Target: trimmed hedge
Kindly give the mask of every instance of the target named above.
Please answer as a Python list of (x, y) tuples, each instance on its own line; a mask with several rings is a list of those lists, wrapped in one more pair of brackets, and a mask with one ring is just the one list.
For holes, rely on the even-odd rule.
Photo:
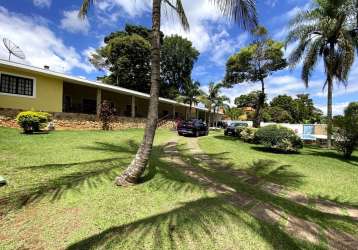
[(25, 133), (29, 133), (38, 132), (50, 121), (51, 121), (51, 115), (48, 113), (44, 112), (28, 111), (23, 111), (25, 112), (21, 112), (17, 115), (16, 120), (19, 126), (23, 129)]
[(255, 135), (255, 139), (259, 143), (265, 146), (273, 149), (282, 151), (287, 152), (296, 152), (303, 147), (302, 139), (295, 134), (293, 130), (282, 126), (274, 125), (270, 125), (258, 129)]

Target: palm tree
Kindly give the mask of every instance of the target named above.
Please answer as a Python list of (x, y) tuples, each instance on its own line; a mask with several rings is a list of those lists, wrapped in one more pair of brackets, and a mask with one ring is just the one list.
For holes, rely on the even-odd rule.
[[(150, 97), (147, 122), (143, 139), (134, 159), (125, 171), (121, 175), (116, 178), (116, 185), (125, 186), (137, 184), (146, 167), (150, 156), (157, 126), (158, 116), (159, 91), (160, 79), (160, 50), (161, 46), (160, 41), (161, 13), (161, 4), (168, 6), (177, 14), (181, 22), (182, 27), (187, 31), (189, 28), (189, 24), (185, 14), (184, 8), (181, 0), (152, 0), (152, 21), (151, 64), (151, 84)], [(212, 0), (212, 1), (224, 15), (238, 22), (244, 29), (249, 29), (257, 25), (256, 8), (254, 0)], [(87, 15), (90, 7), (96, 0), (84, 0), (78, 15), (83, 18)]]
[(198, 98), (199, 101), (204, 104), (207, 109), (209, 114), (208, 121), (209, 126), (211, 125), (211, 121), (212, 109), (214, 112), (214, 118), (215, 116), (215, 112), (216, 106), (215, 108), (215, 103), (220, 95), (220, 89), (224, 86), (220, 83), (216, 84), (214, 82), (210, 82), (209, 84), (208, 93), (204, 92), (206, 91), (201, 91), (201, 95)]
[(192, 106), (198, 104), (199, 100), (199, 96), (201, 95), (200, 87), (200, 83), (197, 81), (188, 80), (185, 84), (184, 87), (184, 91), (183, 95), (179, 96), (177, 99), (177, 101), (189, 104), (189, 119), (191, 119), (192, 113)]
[(286, 44), (298, 42), (298, 44), (289, 56), (289, 64), (293, 67), (303, 60), (301, 77), (307, 88), (309, 83), (310, 78), (319, 58), (323, 59), (326, 78), (322, 89), (327, 88), (327, 115), (328, 119), (327, 138), (327, 145), (331, 148), (332, 118), (332, 100), (333, 84), (335, 80), (347, 86), (347, 81), (350, 69), (354, 61), (356, 47), (358, 50), (357, 30), (355, 26), (358, 24), (353, 21), (357, 18), (357, 8), (353, 0), (328, 0), (326, 1), (317, 1), (311, 10), (299, 13), (291, 22), (290, 31), (286, 40)]
[(228, 108), (230, 106), (226, 103), (231, 101), (230, 100), (227, 96), (223, 95), (220, 95), (222, 96), (218, 96), (214, 102), (214, 117), (215, 127), (217, 127), (217, 114), (220, 110), (224, 110)]

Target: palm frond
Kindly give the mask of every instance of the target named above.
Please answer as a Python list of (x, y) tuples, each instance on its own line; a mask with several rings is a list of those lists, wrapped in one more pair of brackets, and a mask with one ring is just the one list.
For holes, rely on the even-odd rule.
[(256, 4), (254, 0), (211, 0), (219, 9), (223, 15), (236, 22), (245, 29), (250, 30), (257, 26), (258, 22), (257, 14), (256, 9)]
[(318, 38), (311, 43), (309, 47), (304, 61), (303, 64), (302, 70), (301, 77), (304, 82), (306, 87), (308, 87), (308, 83), (313, 71), (318, 59), (322, 46), (324, 46), (324, 39), (322, 38)]
[(91, 6), (92, 5), (97, 1), (95, 0), (83, 0), (83, 1), (78, 14), (78, 17), (82, 19), (85, 19)]
[(171, 2), (175, 0), (172, 0), (163, 0), (164, 2), (165, 3), (174, 10), (178, 17), (184, 30), (187, 31), (190, 29), (189, 23), (185, 13), (185, 11), (181, 0), (176, 0), (175, 1), (175, 3)]

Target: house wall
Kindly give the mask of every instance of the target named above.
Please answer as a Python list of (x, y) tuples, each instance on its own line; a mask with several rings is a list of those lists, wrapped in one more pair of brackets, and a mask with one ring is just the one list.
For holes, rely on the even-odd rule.
[(13, 74), (18, 76), (35, 78), (35, 86), (34, 91), (35, 95), (34, 97), (20, 96), (12, 96), (5, 93), (0, 93), (0, 108), (8, 108), (25, 110), (29, 110), (33, 109), (39, 111), (58, 112), (62, 112), (62, 91), (63, 85), (62, 80), (46, 77), (39, 74), (34, 73), (30, 73), (15, 69), (7, 68), (0, 66), (0, 72), (3, 73)]

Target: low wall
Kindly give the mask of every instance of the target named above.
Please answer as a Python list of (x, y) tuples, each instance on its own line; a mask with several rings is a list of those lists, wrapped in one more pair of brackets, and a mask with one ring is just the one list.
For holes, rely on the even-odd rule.
[[(76, 113), (51, 113), (53, 116), (53, 122), (56, 130), (98, 130), (102, 128), (101, 122), (98, 120), (96, 115), (92, 115)], [(146, 123), (147, 119), (143, 118), (139, 118), (123, 117), (115, 116), (111, 125), (113, 130), (132, 128), (145, 128)], [(16, 116), (21, 110), (5, 109), (0, 109), (0, 126), (2, 127), (19, 128), (15, 120)], [(168, 121), (161, 126), (163, 128), (175, 128), (175, 121)]]

